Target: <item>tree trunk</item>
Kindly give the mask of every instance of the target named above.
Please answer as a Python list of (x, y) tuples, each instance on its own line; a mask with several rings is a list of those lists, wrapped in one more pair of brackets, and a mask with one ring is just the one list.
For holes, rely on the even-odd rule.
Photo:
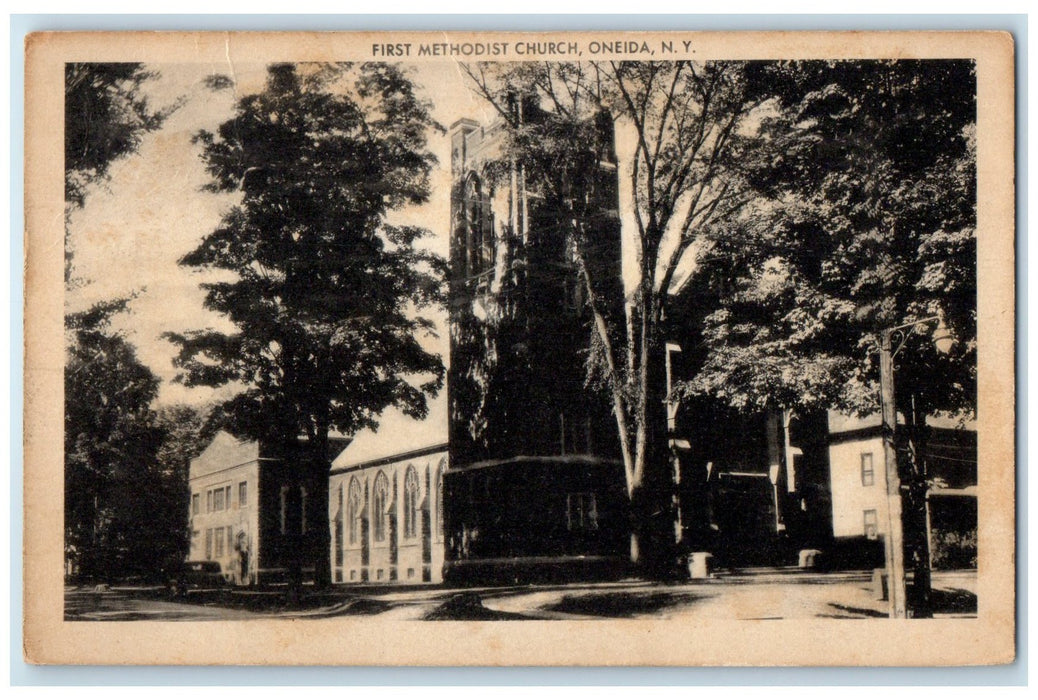
[(925, 457), (927, 438), (927, 431), (925, 411), (921, 411), (917, 400), (913, 400), (911, 408), (906, 413), (908, 417), (909, 463), (905, 465), (907, 486), (904, 514), (904, 523), (906, 554), (906, 568), (911, 570), (913, 575), (912, 585), (908, 589), (908, 608), (913, 618), (928, 618), (932, 616), (928, 504), (927, 499), (928, 488)]
[(680, 572), (674, 536), (670, 489), (653, 486), (643, 485), (635, 488), (631, 495), (631, 539), (630, 552), (631, 562), (640, 575), (653, 580), (670, 580), (678, 576)]
[(656, 339), (656, 324), (650, 322), (645, 331), (650, 335), (645, 341), (642, 359), (643, 376), (641, 384), (644, 400), (640, 402), (637, 422), (644, 435), (638, 446), (640, 453), (634, 458), (637, 465), (636, 480), (630, 489), (632, 526), (631, 553), (632, 563), (647, 577), (660, 580), (674, 579), (680, 572), (675, 531), (674, 493), (675, 489), (667, 440), (665, 399), (666, 395), (666, 366), (663, 343)]
[(308, 552), (313, 563), (315, 589), (324, 590), (332, 584), (331, 561), (331, 537), (329, 513), (329, 481), (331, 465), (328, 434), (330, 429), (326, 408), (317, 407), (315, 411), (312, 438), (308, 443), (307, 468), (307, 488), (308, 492), (307, 505), (309, 511), (307, 536)]
[[(298, 605), (302, 598), (302, 537), (299, 531), (300, 520), (295, 514), (297, 509), (301, 506), (300, 487), (304, 481), (301, 473), (305, 466), (305, 456), (296, 439), (286, 439), (282, 459), (289, 475), (286, 497), (286, 529), (283, 540), (287, 548), (287, 582), (286, 601), (289, 606)], [(283, 435), (292, 435), (287, 432)]]
[(315, 462), (312, 468), (313, 479), (311, 481), (313, 492), (311, 513), (314, 515), (311, 526), (313, 553), (315, 587), (320, 590), (327, 589), (332, 584), (331, 563), (331, 537), (328, 514), (329, 508), (329, 485), (330, 463), (326, 456), (315, 456)]

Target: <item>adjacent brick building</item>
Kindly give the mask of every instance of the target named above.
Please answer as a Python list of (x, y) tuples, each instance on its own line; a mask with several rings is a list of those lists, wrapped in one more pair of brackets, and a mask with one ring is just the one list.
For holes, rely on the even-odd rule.
[[(219, 562), (228, 580), (242, 584), (285, 580), (290, 556), (302, 555), (304, 561), (312, 561), (311, 538), (305, 536), (311, 528), (328, 526), (325, 514), (316, 512), (312, 495), (316, 488), (328, 486), (300, 481), (293, 465), (275, 457), (259, 442), (238, 439), (222, 430), (198, 457), (191, 461), (189, 473), (189, 521), (190, 531), (189, 560), (206, 560)], [(331, 438), (329, 448), (338, 453), (350, 441), (340, 438)], [(312, 577), (313, 569), (304, 569), (304, 577)]]

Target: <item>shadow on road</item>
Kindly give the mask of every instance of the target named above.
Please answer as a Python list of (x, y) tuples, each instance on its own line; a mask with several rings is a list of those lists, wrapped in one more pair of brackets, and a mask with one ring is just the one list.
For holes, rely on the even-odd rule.
[(492, 610), (485, 607), (480, 596), (474, 593), (461, 593), (453, 596), (423, 617), (424, 620), (434, 621), (439, 620), (470, 621), (519, 620), (538, 619), (534, 617), (514, 613)]
[(682, 594), (674, 594), (662, 592), (648, 593), (630, 592), (606, 592), (581, 595), (567, 595), (557, 602), (543, 609), (555, 612), (617, 618), (624, 618), (647, 614), (657, 613), (665, 609), (690, 604), (704, 597), (688, 593)]
[(948, 588), (946, 589), (933, 589), (931, 596), (931, 604), (933, 612), (937, 614), (976, 614), (978, 610), (978, 603), (976, 593), (960, 588)]
[(838, 619), (857, 619), (871, 617), (884, 618), (888, 616), (887, 613), (867, 608), (862, 608), (833, 603), (829, 603), (831, 607), (845, 614), (819, 615), (823, 617)]

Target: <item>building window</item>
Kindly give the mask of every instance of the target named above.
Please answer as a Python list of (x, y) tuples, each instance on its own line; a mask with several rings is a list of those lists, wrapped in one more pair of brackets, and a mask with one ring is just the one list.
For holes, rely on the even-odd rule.
[(213, 530), (210, 528), (205, 530), (205, 559), (210, 561), (213, 557)]
[(873, 453), (861, 453), (861, 482), (863, 486), (873, 486), (874, 481)]
[(214, 558), (221, 558), (224, 553), (224, 528), (220, 527), (214, 529)]
[(239, 507), (243, 507), (247, 505), (248, 499), (248, 495), (247, 482), (239, 482), (238, 491), (238, 499)]
[(344, 498), (343, 486), (340, 482), (337, 492), (337, 508), (334, 523), (334, 558), (336, 567), (341, 567), (343, 564), (343, 520)]
[(418, 504), (419, 498), (419, 482), (418, 475), (413, 466), (409, 466), (405, 474), (404, 493), (404, 534), (405, 538), (415, 538), (417, 534)]
[(467, 274), (472, 277), (479, 275), (491, 267), (493, 258), (493, 229), (489, 198), (476, 174), (472, 172), (466, 180), (462, 196), (462, 205), (464, 228), (464, 242), (466, 246)]
[(569, 531), (581, 531), (594, 530), (598, 528), (596, 498), (594, 493), (573, 493), (567, 495), (567, 523)]
[(481, 257), (482, 245), (482, 207), (480, 182), (475, 175), (471, 175), (466, 182), (465, 193), (465, 217), (469, 248), (468, 252), (469, 260), (469, 275), (475, 275), (482, 271)]
[(878, 526), (877, 511), (874, 509), (864, 510), (863, 521), (864, 519), (864, 533), (867, 538), (871, 540), (874, 540), (878, 538)]
[(374, 483), (372, 500), (373, 518), (373, 539), (377, 542), (385, 541), (386, 537), (387, 523), (388, 497), (388, 480), (383, 471), (379, 471)]
[(226, 528), (227, 540), (227, 554), (230, 555), (234, 550), (234, 546), (233, 527), (229, 526)]
[(200, 504), (200, 494), (194, 493), (196, 494), (192, 494), (191, 510), (193, 515), (199, 514)]
[(231, 487), (227, 486), (213, 490), (207, 491), (207, 512), (229, 510), (231, 503)]
[(438, 465), (434, 482), (436, 486), (436, 497), (435, 501), (436, 505), (436, 536), (438, 539), (443, 537), (444, 531), (444, 490), (443, 467), (442, 459), (440, 465)]
[(348, 493), (347, 508), (347, 518), (349, 525), (349, 531), (348, 536), (349, 544), (356, 545), (360, 540), (362, 529), (362, 497), (360, 484), (356, 477), (353, 477), (350, 482)]

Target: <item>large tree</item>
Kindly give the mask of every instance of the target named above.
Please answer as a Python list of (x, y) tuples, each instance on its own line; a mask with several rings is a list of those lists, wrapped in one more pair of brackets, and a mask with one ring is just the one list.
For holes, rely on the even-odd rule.
[(125, 300), (98, 305), (88, 311), (68, 316), (66, 323), (68, 354), (65, 371), (65, 557), (74, 574), (84, 579), (109, 581), (119, 576), (156, 574), (158, 560), (152, 548), (152, 531), (165, 525), (153, 519), (156, 490), (155, 456), (161, 436), (153, 421), (152, 402), (157, 395), (158, 379), (136, 357), (133, 347), (109, 328), (109, 318), (125, 306)]
[(213, 433), (204, 411), (184, 405), (152, 409), (160, 380), (137, 359), (133, 346), (110, 328), (110, 318), (122, 310), (126, 300), (97, 304), (88, 311), (68, 315), (69, 355), (66, 368), (65, 457), (65, 542), (67, 563), (77, 579), (109, 582), (130, 576), (156, 581), (187, 554), (188, 461), (199, 453)]
[[(521, 165), (527, 177), (558, 210), (557, 225), (568, 228), (594, 320), (593, 344), (596, 369), (612, 398), (632, 515), (632, 559), (651, 575), (667, 575), (675, 563), (671, 505), (673, 486), (664, 407), (667, 391), (665, 371), (666, 320), (673, 286), (712, 227), (740, 210), (747, 198), (742, 159), (753, 134), (753, 115), (766, 98), (750, 89), (754, 72), (748, 64), (732, 62), (632, 62), (477, 64), (465, 67), (477, 90), (497, 107), (512, 136), (509, 156)], [(603, 290), (610, 287), (589, 262), (602, 242), (594, 240), (594, 186), (597, 175), (596, 142), (606, 132), (617, 137), (621, 202), (633, 215), (623, 222), (625, 300), (604, 299)], [(532, 120), (517, 106), (533, 94), (540, 113)]]
[[(880, 412), (879, 348), (884, 330), (906, 326), (896, 337), (895, 397), (905, 423), (899, 449), (900, 477), (906, 486), (905, 529), (908, 558), (916, 568), (915, 607), (925, 614), (929, 555), (926, 549), (927, 416), (942, 412), (968, 417), (976, 412), (976, 161), (975, 143), (976, 83), (972, 61), (895, 61), (792, 62), (767, 66), (768, 89), (776, 95), (775, 110), (764, 125), (764, 152), (750, 178), (758, 195), (753, 206), (712, 236), (702, 278), (714, 283), (716, 309), (704, 320), (705, 367), (683, 388), (684, 392), (718, 397), (736, 408), (806, 410), (833, 408), (859, 414)], [(942, 353), (934, 336), (949, 336), (957, 342)], [(940, 321), (913, 326), (906, 324), (935, 316)]]
[[(127, 310), (130, 298), (101, 301), (84, 311), (66, 314), (65, 423), (65, 513), (66, 555), (71, 568), (84, 577), (108, 580), (125, 574), (154, 575), (162, 558), (150, 545), (165, 527), (167, 522), (154, 519), (155, 507), (161, 507), (161, 478), (156, 474), (154, 461), (159, 435), (150, 406), (157, 393), (158, 378), (137, 359), (133, 346), (110, 326), (113, 317)], [(65, 180), (66, 226), (73, 212), (83, 206), (89, 184), (105, 180), (112, 162), (132, 154), (146, 133), (158, 128), (174, 107), (156, 111), (149, 103), (142, 86), (156, 75), (137, 63), (70, 63), (65, 65)], [(72, 251), (66, 230), (65, 278), (68, 289), (85, 282), (72, 279)]]
[(937, 351), (933, 339), (937, 323), (912, 334), (898, 360), (898, 392), (921, 416), (938, 411), (972, 414), (976, 398), (976, 271), (975, 82), (970, 61), (804, 62), (766, 66), (775, 107), (761, 129), (766, 136), (750, 178), (756, 193), (753, 205), (711, 234), (700, 277), (714, 286), (716, 307), (705, 319), (706, 365), (686, 389), (713, 395), (740, 409), (799, 409), (838, 408), (858, 414), (878, 411), (877, 351), (880, 331), (916, 319), (939, 316), (957, 342), (946, 355)]
[[(168, 336), (179, 345), (180, 380), (189, 385), (239, 385), (243, 390), (220, 407), (232, 432), (260, 440), (293, 467), (292, 476), (312, 494), (313, 514), (326, 514), (330, 431), (346, 435), (375, 425), (381, 411), (392, 405), (417, 418), (427, 414), (427, 399), (441, 388), (445, 369), (440, 358), (422, 347), (421, 337), (436, 330), (423, 311), (444, 301), (444, 262), (418, 246), (424, 228), (389, 225), (387, 218), (393, 210), (427, 201), (430, 172), (436, 160), (426, 147), (427, 133), (438, 127), (403, 69), (387, 64), (271, 65), (263, 92), (241, 98), (232, 117), (215, 132), (198, 134), (213, 191), (241, 192), (241, 202), (228, 211), (220, 224), (180, 264), (221, 272), (222, 280), (205, 283), (207, 308), (225, 315), (235, 326), (231, 332), (208, 329)], [(329, 532), (326, 524), (302, 535), (301, 548), (313, 553), (317, 584), (330, 583)], [(299, 562), (292, 562), (293, 578), (298, 579)]]

